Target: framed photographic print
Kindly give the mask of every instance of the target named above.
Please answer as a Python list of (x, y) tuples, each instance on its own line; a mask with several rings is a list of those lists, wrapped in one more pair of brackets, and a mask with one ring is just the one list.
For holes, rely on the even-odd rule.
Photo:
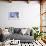
[(19, 18), (19, 12), (9, 12), (9, 19), (14, 19)]

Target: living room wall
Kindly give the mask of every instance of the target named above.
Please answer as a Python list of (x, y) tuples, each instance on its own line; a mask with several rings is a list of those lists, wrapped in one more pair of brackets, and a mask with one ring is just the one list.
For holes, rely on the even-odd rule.
[[(40, 4), (36, 1), (31, 1), (28, 5), (27, 3), (23, 1), (24, 2), (20, 1), (16, 2), (18, 1), (12, 1), (14, 2), (10, 3), (3, 1), (5, 2), (1, 1), (0, 2), (0, 27), (15, 27), (19, 28), (17, 27), (22, 28), (26, 28), (30, 27), (31, 28), (33, 26), (40, 26)], [(15, 19), (9, 19), (8, 15), (9, 17), (9, 12), (19, 12), (19, 18)]]

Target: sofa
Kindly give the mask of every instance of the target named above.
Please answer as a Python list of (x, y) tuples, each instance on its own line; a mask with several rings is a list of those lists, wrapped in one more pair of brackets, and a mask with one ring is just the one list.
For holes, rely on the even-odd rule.
[[(28, 28), (16, 28), (10, 27), (9, 29), (8, 27), (8, 32), (10, 32), (10, 35), (6, 36), (5, 35), (5, 39), (10, 39), (11, 40), (15, 39), (16, 40), (20, 40), (21, 43), (30, 43), (34, 41), (34, 36), (33, 38), (32, 31), (29, 31), (31, 32), (29, 33), (26, 31), (25, 30), (27, 30)], [(25, 31), (24, 34), (23, 33), (22, 31), (21, 33), (22, 30), (23, 29)], [(31, 33), (31, 35), (28, 34), (30, 34)]]

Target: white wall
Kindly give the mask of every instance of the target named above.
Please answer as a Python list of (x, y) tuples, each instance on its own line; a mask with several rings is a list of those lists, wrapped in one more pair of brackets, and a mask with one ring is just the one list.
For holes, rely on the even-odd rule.
[[(5, 27), (5, 26), (10, 27), (8, 26), (19, 27), (29, 27), (36, 26), (40, 26), (40, 4), (39, 3), (34, 1), (35, 2), (30, 2), (28, 5), (27, 3), (23, 1), (24, 2), (20, 1), (17, 2), (16, 0), (14, 3), (14, 1), (11, 3), (5, 2), (1, 2), (0, 0), (0, 26)], [(18, 11), (19, 13), (19, 19), (17, 19), (9, 20), (8, 15), (9, 17), (9, 12), (13, 11), (11, 12), (16, 11), (14, 12)]]

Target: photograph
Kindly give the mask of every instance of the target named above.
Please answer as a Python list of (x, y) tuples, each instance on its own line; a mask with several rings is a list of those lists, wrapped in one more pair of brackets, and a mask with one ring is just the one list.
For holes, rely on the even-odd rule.
[(46, 46), (46, 0), (0, 0), (0, 46)]

